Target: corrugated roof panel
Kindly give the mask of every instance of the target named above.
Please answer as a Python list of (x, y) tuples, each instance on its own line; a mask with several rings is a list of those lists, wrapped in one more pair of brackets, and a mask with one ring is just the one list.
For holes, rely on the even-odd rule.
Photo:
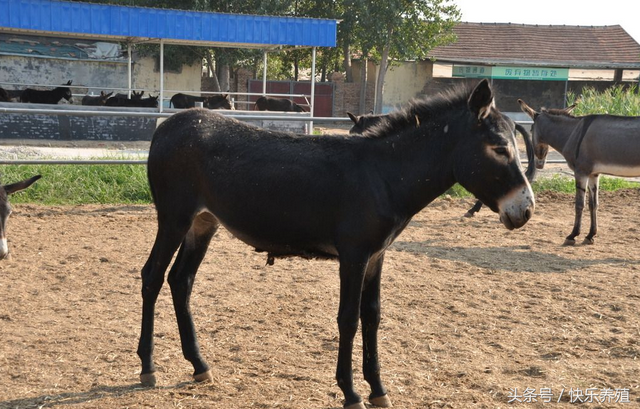
[(257, 43), (264, 43), (265, 39), (269, 38), (270, 23), (270, 19), (263, 17), (262, 19), (261, 17), (260, 32), (260, 36), (254, 40)]
[(238, 35), (238, 28), (239, 22), (236, 16), (229, 16), (228, 21), (228, 41), (233, 42), (242, 42), (242, 37)]
[(50, 33), (80, 34), (99, 37), (104, 36), (128, 38), (138, 37), (197, 42), (251, 44), (323, 46), (332, 47), (336, 45), (336, 20), (226, 14), (110, 5), (48, 0), (0, 0), (0, 30), (4, 27), (16, 30), (40, 31)]

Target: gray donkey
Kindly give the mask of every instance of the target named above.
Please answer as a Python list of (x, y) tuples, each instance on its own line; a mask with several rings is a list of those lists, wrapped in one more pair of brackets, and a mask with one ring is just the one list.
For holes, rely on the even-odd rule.
[(591, 221), (590, 230), (584, 240), (583, 244), (593, 244), (597, 229), (598, 187), (600, 174), (627, 177), (640, 177), (640, 117), (628, 117), (609, 115), (590, 115), (578, 117), (570, 115), (576, 104), (563, 109), (543, 109), (538, 113), (522, 100), (518, 100), (522, 110), (534, 120), (532, 135), (536, 158), (536, 168), (543, 169), (550, 146), (563, 155), (569, 167), (573, 170), (576, 182), (575, 219), (573, 230), (566, 238), (564, 245), (574, 245), (576, 236), (580, 234), (581, 218), (585, 203), (585, 197), (588, 186)]

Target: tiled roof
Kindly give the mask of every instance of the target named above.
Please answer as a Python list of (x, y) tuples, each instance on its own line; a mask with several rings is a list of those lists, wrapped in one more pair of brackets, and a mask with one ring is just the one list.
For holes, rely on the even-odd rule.
[(606, 26), (531, 25), (498, 23), (460, 23), (453, 29), (459, 39), (454, 43), (436, 48), (428, 54), (437, 60), (452, 62), (495, 64), (508, 64), (590, 68), (640, 68), (640, 46), (620, 25)]

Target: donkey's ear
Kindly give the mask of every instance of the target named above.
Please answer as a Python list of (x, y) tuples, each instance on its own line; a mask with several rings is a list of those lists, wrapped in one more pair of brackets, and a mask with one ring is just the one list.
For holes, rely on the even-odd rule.
[(7, 185), (4, 186), (6, 193), (10, 195), (14, 193), (25, 189), (32, 185), (34, 182), (41, 178), (41, 175), (37, 175), (35, 176), (30, 178), (22, 181)]
[(529, 106), (522, 100), (518, 98), (517, 102), (518, 102), (520, 106), (522, 111), (535, 120), (539, 113)]
[(571, 114), (574, 109), (576, 108), (577, 104), (578, 103), (574, 103), (574, 104), (565, 108), (564, 107), (564, 112), (568, 114)]
[(66, 85), (71, 85), (72, 84), (72, 80), (69, 80)]
[(357, 124), (358, 122), (358, 118), (351, 113), (349, 112), (347, 112), (348, 117), (355, 123)]
[(494, 99), (492, 91), (487, 80), (483, 79), (475, 88), (468, 100), (468, 105), (470, 109), (476, 116), (479, 121), (482, 120), (488, 116), (492, 108), (495, 107)]

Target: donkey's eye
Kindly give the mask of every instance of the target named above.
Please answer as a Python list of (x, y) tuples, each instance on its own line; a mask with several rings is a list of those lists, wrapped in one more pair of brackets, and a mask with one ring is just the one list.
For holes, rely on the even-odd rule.
[(501, 146), (499, 146), (494, 148), (494, 152), (498, 153), (497, 154), (506, 156), (508, 155), (508, 151), (507, 147)]

